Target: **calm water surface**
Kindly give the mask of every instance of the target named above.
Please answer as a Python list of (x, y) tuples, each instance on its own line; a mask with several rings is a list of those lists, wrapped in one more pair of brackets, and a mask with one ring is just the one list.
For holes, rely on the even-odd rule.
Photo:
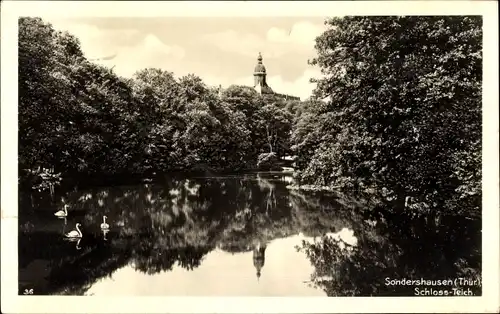
[[(386, 285), (386, 279), (421, 279), (431, 280), (461, 277), (480, 278), (481, 222), (453, 217), (430, 218), (426, 217), (410, 218), (382, 209), (372, 210), (358, 202), (339, 195), (290, 191), (286, 187), (291, 181), (290, 175), (278, 173), (260, 173), (234, 176), (167, 178), (158, 183), (88, 189), (76, 189), (51, 196), (43, 194), (21, 194), (19, 213), (19, 293), (32, 289), (36, 295), (66, 294), (70, 295), (163, 296), (291, 296), (414, 295), (414, 287)], [(63, 235), (75, 228), (76, 223), (80, 223), (83, 236), (80, 241), (68, 241)], [(61, 208), (64, 202), (70, 205), (68, 218), (57, 218), (52, 214)], [(100, 227), (105, 214), (110, 227), (109, 232), (103, 232)], [(476, 296), (481, 293), (480, 287), (472, 287)]]

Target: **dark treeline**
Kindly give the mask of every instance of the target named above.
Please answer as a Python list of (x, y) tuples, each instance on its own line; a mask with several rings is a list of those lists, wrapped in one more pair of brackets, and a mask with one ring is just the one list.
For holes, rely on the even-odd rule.
[(482, 62), (482, 17), (447, 16), (443, 17), (408, 16), (404, 17), (346, 17), (327, 20), (328, 29), (316, 39), (317, 57), (311, 61), (322, 69), (323, 75), (315, 92), (318, 98), (330, 98), (326, 102), (305, 111), (293, 126), (292, 142), (298, 158), (298, 166), (303, 181), (318, 185), (334, 186), (342, 189), (371, 190), (386, 199), (393, 200), (395, 208), (405, 208), (421, 212), (465, 213), (469, 215), (481, 215), (481, 146)]
[(481, 205), (481, 113), (482, 21), (480, 17), (412, 17), (350, 17), (327, 19), (327, 30), (316, 39), (317, 57), (310, 61), (321, 68), (323, 75), (312, 99), (324, 99), (289, 102), (273, 97), (262, 97), (250, 87), (232, 86), (223, 91), (208, 87), (195, 74), (176, 79), (172, 73), (157, 69), (140, 70), (130, 79), (121, 78), (110, 69), (91, 63), (84, 57), (77, 39), (68, 33), (57, 32), (39, 18), (20, 18), (19, 23), (19, 166), (21, 181), (33, 184), (28, 175), (42, 177), (42, 183), (50, 179), (59, 180), (57, 176), (99, 175), (110, 176), (193, 170), (236, 171), (255, 168), (274, 158), (296, 154), (297, 177), (300, 183), (374, 192), (382, 198), (392, 200), (397, 207), (427, 212), (449, 212), (479, 215)]
[[(261, 153), (272, 153), (279, 158), (289, 153), (289, 134), (291, 129), (293, 102), (288, 102), (272, 96), (262, 97), (252, 88), (241, 86), (232, 86), (223, 91), (208, 87), (200, 78), (192, 74), (176, 79), (172, 73), (158, 69), (144, 69), (136, 72), (131, 80), (117, 76), (112, 70), (90, 62), (83, 56), (78, 39), (67, 33), (54, 30), (51, 25), (38, 18), (20, 18), (19, 24), (19, 168), (22, 180), (27, 173), (43, 174), (45, 168), (68, 177), (91, 175), (113, 176), (137, 174), (141, 175), (171, 171), (211, 170), (216, 171), (254, 169), (257, 165)], [(45, 177), (50, 177), (50, 173), (46, 170)]]

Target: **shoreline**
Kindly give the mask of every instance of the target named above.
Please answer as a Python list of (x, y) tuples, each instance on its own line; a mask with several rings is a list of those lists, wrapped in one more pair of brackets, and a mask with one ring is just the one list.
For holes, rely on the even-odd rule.
[(329, 186), (323, 186), (307, 184), (303, 185), (291, 184), (293, 185), (288, 185), (285, 187), (289, 190), (304, 191), (323, 191), (336, 192), (340, 192), (340, 187), (338, 186), (331, 187)]

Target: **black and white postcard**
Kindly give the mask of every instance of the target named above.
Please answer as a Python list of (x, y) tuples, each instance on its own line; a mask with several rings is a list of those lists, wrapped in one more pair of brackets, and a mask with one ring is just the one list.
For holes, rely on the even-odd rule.
[(2, 92), (1, 107), (2, 313), (154, 313), (495, 312), (499, 309), (498, 90), (498, 4), (493, 1), (393, 1), (217, 2), (203, 1), (111, 2), (7, 1), (2, 3)]

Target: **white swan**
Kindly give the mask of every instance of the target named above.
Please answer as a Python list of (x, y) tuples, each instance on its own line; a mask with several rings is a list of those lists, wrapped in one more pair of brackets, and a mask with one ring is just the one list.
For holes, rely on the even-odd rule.
[(82, 224), (78, 223), (76, 225), (76, 230), (73, 230), (65, 235), (67, 236), (65, 237), (70, 238), (82, 238), (83, 235), (79, 228), (80, 225)]
[(101, 228), (102, 229), (109, 229), (109, 226), (106, 222), (106, 220), (107, 216), (103, 216), (103, 224), (102, 222), (100, 226)]
[(63, 207), (63, 209), (58, 211), (53, 215), (60, 217), (66, 217), (68, 215), (67, 208), (70, 206), (67, 204), (66, 203)]

